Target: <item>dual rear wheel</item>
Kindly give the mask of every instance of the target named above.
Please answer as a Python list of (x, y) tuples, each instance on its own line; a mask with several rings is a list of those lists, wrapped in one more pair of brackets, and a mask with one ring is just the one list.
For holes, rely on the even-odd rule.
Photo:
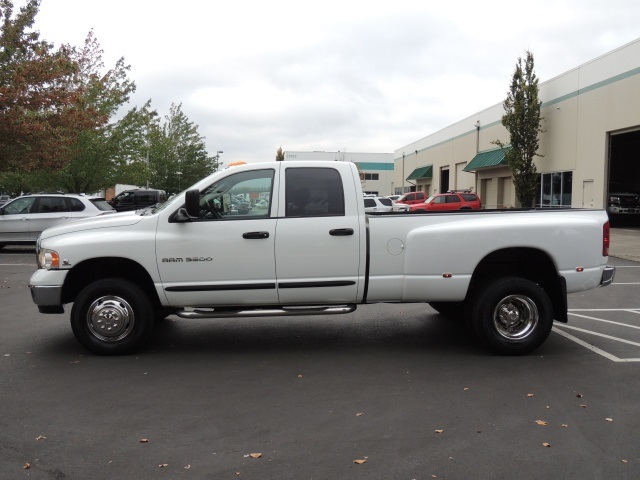
[(529, 353), (541, 345), (549, 336), (553, 322), (553, 308), (548, 295), (542, 287), (534, 282), (520, 277), (504, 277), (490, 281), (482, 286), (465, 302), (448, 303), (444, 302), (430, 303), (432, 307), (445, 316), (452, 318), (464, 318), (470, 325), (472, 330), (483, 344), (498, 353), (508, 355), (519, 355)]

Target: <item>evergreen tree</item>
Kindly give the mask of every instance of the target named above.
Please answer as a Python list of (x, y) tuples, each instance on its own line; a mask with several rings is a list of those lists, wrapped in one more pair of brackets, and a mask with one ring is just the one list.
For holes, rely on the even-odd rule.
[(510, 134), (510, 149), (499, 141), (494, 142), (502, 148), (512, 172), (517, 200), (522, 207), (533, 207), (538, 183), (536, 166), (533, 162), (535, 156), (543, 156), (537, 153), (539, 146), (538, 134), (542, 132), (540, 111), (542, 102), (538, 98), (538, 79), (534, 72), (534, 58), (531, 52), (527, 51), (523, 69), (522, 59), (518, 58), (508, 94), (503, 103), (505, 113), (502, 118), (502, 124)]

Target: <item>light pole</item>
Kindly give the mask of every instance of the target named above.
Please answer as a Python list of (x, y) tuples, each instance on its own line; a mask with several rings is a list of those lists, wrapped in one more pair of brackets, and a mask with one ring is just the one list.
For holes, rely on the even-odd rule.
[(220, 153), (221, 154), (225, 152), (221, 151), (217, 151), (215, 157), (214, 155), (215, 163), (215, 168), (216, 172), (219, 168), (219, 166), (224, 162), (219, 162)]

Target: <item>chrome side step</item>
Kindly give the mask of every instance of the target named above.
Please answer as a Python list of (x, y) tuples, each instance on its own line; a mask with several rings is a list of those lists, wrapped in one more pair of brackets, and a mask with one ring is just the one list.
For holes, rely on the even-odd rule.
[(324, 315), (346, 314), (354, 312), (358, 306), (354, 304), (348, 305), (324, 306), (287, 306), (276, 308), (229, 308), (227, 307), (219, 308), (184, 310), (178, 310), (175, 314), (180, 317), (189, 319), (198, 318), (222, 318), (245, 317), (262, 317), (285, 316)]

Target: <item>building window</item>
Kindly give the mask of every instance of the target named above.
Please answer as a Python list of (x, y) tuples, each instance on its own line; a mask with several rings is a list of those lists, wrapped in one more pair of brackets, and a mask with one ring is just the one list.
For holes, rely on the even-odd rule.
[(379, 174), (377, 173), (365, 173), (364, 175), (364, 179), (367, 180), (379, 180)]
[(536, 198), (536, 207), (570, 207), (572, 194), (572, 171), (564, 171), (566, 172), (543, 173), (538, 176), (538, 188)]

